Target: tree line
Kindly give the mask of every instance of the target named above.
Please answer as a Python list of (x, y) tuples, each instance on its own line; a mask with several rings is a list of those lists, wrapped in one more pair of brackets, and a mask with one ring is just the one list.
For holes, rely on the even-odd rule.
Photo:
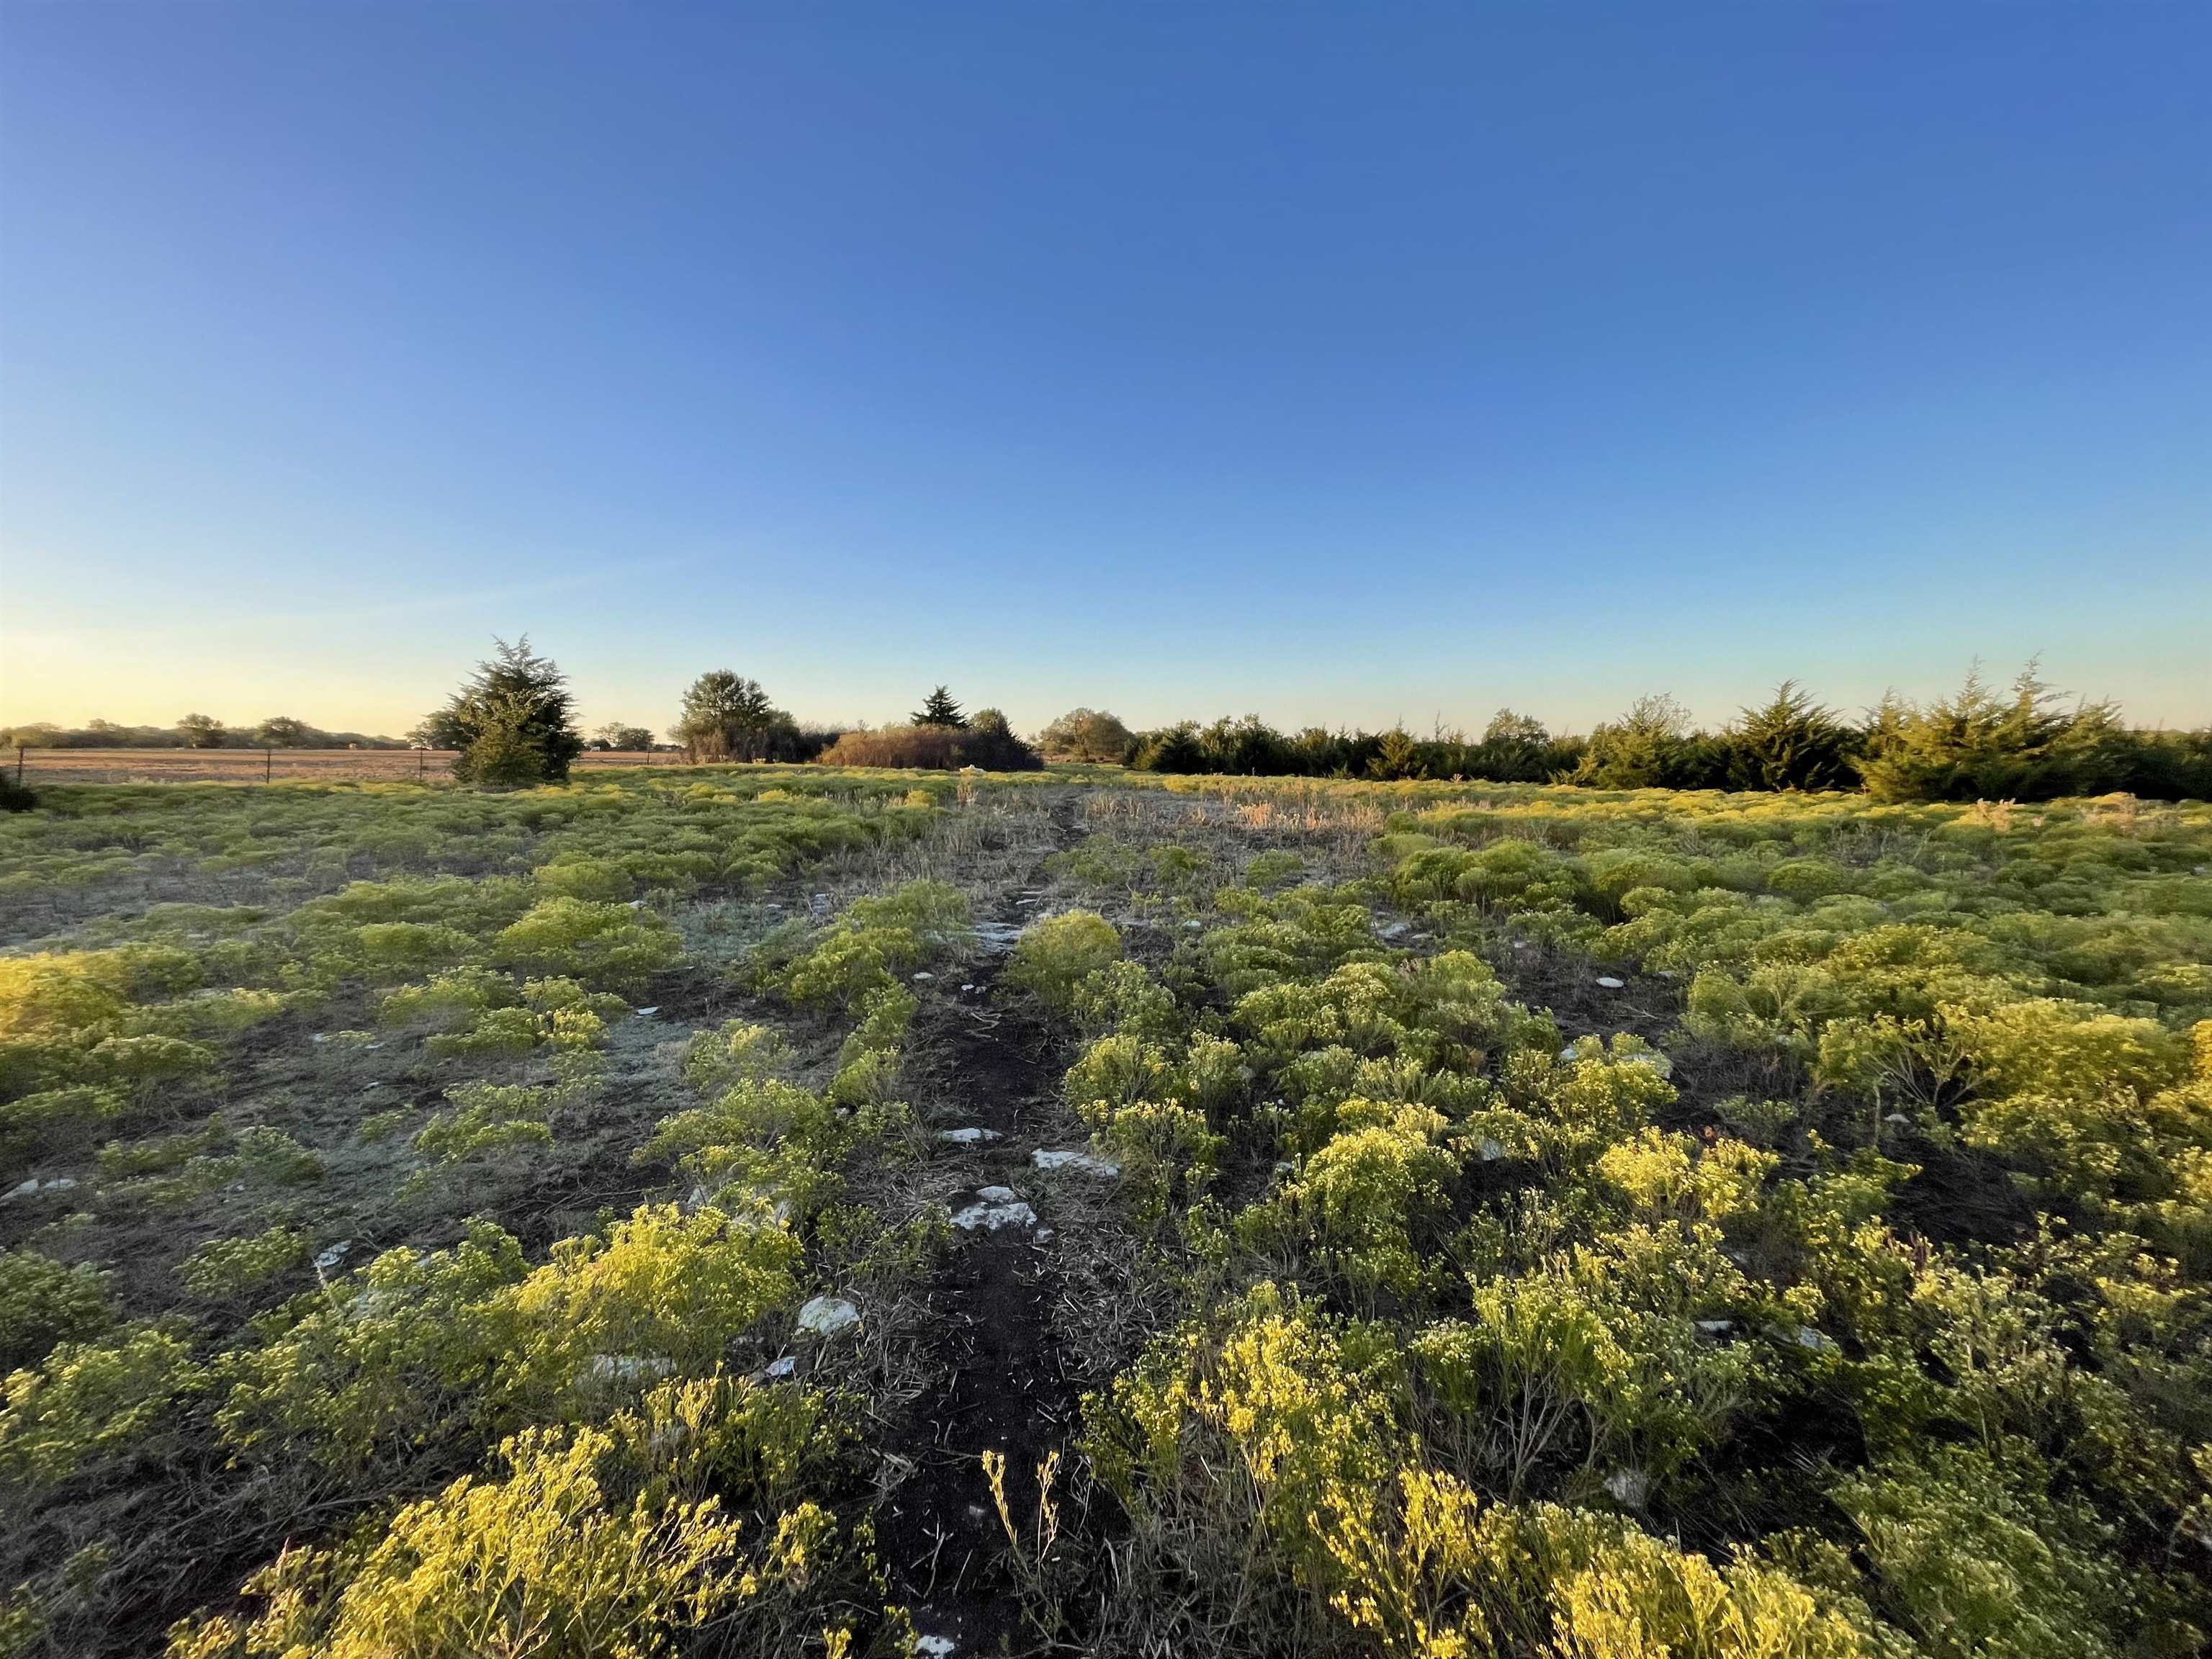
[(51, 721), (0, 727), (0, 746), (44, 749), (274, 748), (402, 750), (410, 745), (406, 739), (358, 732), (325, 730), (290, 716), (272, 716), (252, 726), (232, 726), (205, 714), (191, 713), (167, 726), (124, 725), (94, 718), (82, 727), (64, 727)]
[(1614, 789), (1861, 790), (1882, 801), (2049, 799), (2117, 793), (2168, 799), (2212, 796), (2212, 727), (2184, 732), (2130, 727), (2110, 701), (2066, 702), (2031, 665), (2004, 690), (1972, 672), (1958, 692), (1920, 704), (1892, 694), (1855, 721), (1837, 714), (1792, 681), (1716, 731), (1695, 726), (1683, 706), (1666, 696), (1646, 696), (1586, 734), (1553, 734), (1533, 717), (1502, 709), (1479, 737), (1443, 731), (1422, 738), (1399, 728), (1376, 732), (1315, 727), (1285, 734), (1252, 716), (1131, 733), (1110, 715), (1080, 708), (1054, 722), (1039, 738), (1047, 758), (1112, 761), (1152, 772), (1560, 783)]
[[(769, 762), (903, 768), (1032, 769), (1048, 761), (1121, 765), (1154, 773), (1554, 783), (1613, 789), (1862, 790), (1879, 800), (2037, 799), (2118, 793), (2163, 799), (2212, 798), (2212, 727), (2181, 732), (2130, 726), (2111, 701), (2068, 700), (2043, 680), (2033, 662), (2005, 689), (1972, 672), (1958, 692), (1921, 703), (1892, 694), (1856, 720), (1838, 714), (1792, 680), (1717, 729), (1699, 727), (1671, 696), (1649, 696), (1586, 733), (1553, 733), (1534, 717), (1504, 708), (1479, 733), (1312, 727), (1286, 733), (1251, 715), (1135, 732), (1109, 711), (1076, 708), (1025, 741), (996, 708), (967, 712), (941, 684), (902, 724), (846, 728), (805, 724), (776, 705), (758, 681), (723, 668), (700, 674), (686, 690), (667, 737), (691, 763)], [(562, 778), (586, 748), (644, 752), (657, 745), (649, 728), (615, 721), (586, 738), (577, 729), (567, 677), (523, 640), (495, 642), (494, 654), (410, 736), (416, 745), (457, 752), (456, 775), (487, 784), (523, 784)], [(287, 716), (236, 729), (197, 714), (165, 728), (94, 722), (76, 732), (46, 724), (0, 729), (4, 741), (40, 747), (402, 747), (398, 739), (323, 731)]]

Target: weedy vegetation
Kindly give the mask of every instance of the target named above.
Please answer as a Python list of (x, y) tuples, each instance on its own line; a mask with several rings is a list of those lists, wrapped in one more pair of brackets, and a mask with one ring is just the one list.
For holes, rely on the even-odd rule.
[[(2015, 805), (1905, 799), (1971, 792), (1972, 768), (1905, 732), (1851, 793), (750, 764), (646, 768), (497, 790), (394, 783), (49, 787), (0, 821), (0, 1654), (250, 1656), (1044, 1653), (1386, 1656), (1396, 1659), (2132, 1659), (2203, 1651), (2212, 1602), (2212, 806), (2109, 796)], [(517, 647), (454, 701), (471, 777), (557, 780)], [(772, 753), (781, 717), (734, 675), (697, 693), (695, 750)], [(1795, 707), (1757, 728), (1786, 776), (1844, 783), (1848, 744)], [(1678, 737), (1660, 709), (1606, 734), (1589, 775), (1623, 778)], [(939, 691), (884, 752), (996, 740)], [(1127, 737), (1086, 713), (1052, 747), (1093, 760)]]

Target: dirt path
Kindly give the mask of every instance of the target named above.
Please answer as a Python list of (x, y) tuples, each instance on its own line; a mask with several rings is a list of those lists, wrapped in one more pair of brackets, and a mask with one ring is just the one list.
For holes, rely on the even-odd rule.
[[(1037, 1238), (1052, 1218), (1040, 1209), (1031, 1223), (1018, 1206), (1042, 1202), (1030, 1156), (1045, 1129), (1065, 1060), (1060, 1039), (1015, 994), (999, 995), (998, 981), (1012, 936), (1040, 912), (1035, 889), (1012, 894), (980, 926), (986, 951), (928, 1019), (933, 1129), (987, 1131), (994, 1139), (945, 1145), (946, 1202), (957, 1216), (974, 1206), (1003, 1218), (961, 1231), (930, 1290), (943, 1387), (917, 1403), (905, 1434), (890, 1449), (914, 1468), (878, 1514), (879, 1547), (896, 1599), (910, 1607), (921, 1636), (951, 1640), (960, 1655), (1018, 1651), (1030, 1644), (1017, 1597), (1000, 1562), (1006, 1540), (983, 1468), (983, 1454), (995, 1450), (1006, 1458), (1006, 1495), (1016, 1524), (1028, 1532), (1037, 1516), (1038, 1465), (1074, 1437), (1079, 1398), (1053, 1334), (1052, 1310), (1057, 1293)], [(1067, 846), (1083, 833), (1073, 804), (1056, 820), (1058, 844)]]

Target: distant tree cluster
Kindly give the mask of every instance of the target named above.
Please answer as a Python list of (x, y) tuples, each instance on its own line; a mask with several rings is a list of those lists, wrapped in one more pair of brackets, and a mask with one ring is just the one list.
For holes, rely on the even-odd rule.
[[(2109, 702), (2068, 703), (2029, 667), (2003, 692), (1973, 673), (1957, 694), (1921, 705), (1892, 696), (1856, 723), (1820, 705), (1793, 681), (1717, 732), (1700, 729), (1670, 696), (1647, 696), (1584, 736), (1554, 736), (1528, 716), (1501, 710), (1478, 739), (1454, 731), (1419, 738), (1401, 728), (1376, 733), (1316, 728), (1285, 735), (1251, 715), (1202, 726), (1192, 721), (1132, 737), (1118, 758), (1136, 769), (1170, 773), (1565, 782), (1599, 788), (1778, 790), (1860, 789), (1881, 800), (2043, 799), (2124, 791), (2149, 799), (2203, 798), (2212, 793), (2212, 730), (2171, 732), (2130, 728)], [(1073, 736), (1096, 713), (1079, 708), (1050, 725), (1040, 740), (1052, 758), (1096, 759)]]
[(836, 739), (836, 733), (803, 727), (787, 713), (775, 706), (758, 682), (725, 668), (702, 674), (684, 694), (678, 720), (669, 732), (693, 763), (756, 761), (799, 762), (811, 759)]
[(386, 736), (322, 729), (290, 716), (273, 716), (253, 726), (232, 726), (205, 714), (191, 713), (167, 726), (120, 725), (95, 718), (82, 728), (66, 728), (48, 721), (0, 728), (0, 746), (45, 749), (241, 748), (329, 749), (345, 748), (388, 750), (409, 747), (406, 740)]
[(1002, 711), (983, 708), (971, 716), (965, 714), (945, 685), (937, 686), (906, 726), (846, 732), (818, 757), (823, 764), (951, 769), (970, 766), (994, 771), (1038, 769), (1043, 763), (1039, 753), (1014, 733)]
[(597, 728), (586, 746), (594, 751), (636, 752), (650, 751), (654, 746), (653, 733), (647, 728), (621, 722), (609, 722)]
[(1310, 727), (1286, 735), (1252, 715), (1218, 720), (1206, 726), (1190, 721), (1135, 736), (1127, 748), (1126, 763), (1136, 769), (1160, 772), (1361, 777), (1384, 780), (1476, 777), (1504, 781), (1545, 781), (1571, 768), (1581, 757), (1583, 738), (1552, 737), (1538, 721), (1510, 710), (1502, 710), (1478, 740), (1451, 732), (1419, 739), (1400, 727), (1380, 732)]
[(1115, 714), (1079, 707), (1050, 722), (1036, 737), (1036, 746), (1048, 760), (1097, 763), (1123, 763), (1131, 757), (1138, 739)]
[[(1051, 761), (1116, 764), (1158, 773), (1567, 783), (1604, 789), (1863, 790), (1879, 801), (2037, 800), (2118, 792), (2160, 799), (2212, 798), (2212, 728), (2178, 732), (2130, 727), (2109, 701), (2067, 702), (2029, 666), (2003, 691), (1972, 672), (1959, 692), (1921, 705), (1891, 695), (1856, 722), (1842, 717), (1791, 681), (1715, 732), (1699, 728), (1671, 696), (1648, 696), (1584, 735), (1554, 734), (1532, 717), (1504, 708), (1480, 734), (1310, 728), (1285, 734), (1252, 715), (1134, 732), (1109, 711), (1071, 709), (1025, 744), (994, 708), (968, 715), (945, 684), (935, 686), (904, 725), (845, 731), (804, 726), (774, 703), (758, 682), (724, 668), (702, 674), (687, 690), (671, 735), (692, 763), (806, 762), (848, 766), (1030, 769)], [(417, 745), (458, 751), (455, 775), (483, 784), (520, 785), (562, 779), (583, 749), (644, 752), (654, 745), (648, 729), (617, 721), (601, 726), (588, 744), (574, 726), (573, 697), (557, 665), (531, 652), (526, 637), (514, 646), (495, 640), (494, 655), (410, 736)], [(320, 730), (284, 715), (239, 729), (195, 712), (168, 727), (124, 726), (97, 720), (77, 731), (44, 723), (0, 729), (0, 742), (45, 748), (166, 747), (396, 748), (395, 739)]]

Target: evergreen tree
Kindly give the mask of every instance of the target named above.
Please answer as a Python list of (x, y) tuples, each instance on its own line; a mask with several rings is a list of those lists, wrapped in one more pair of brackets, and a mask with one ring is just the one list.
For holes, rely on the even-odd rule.
[(477, 672), (418, 732), (443, 740), (434, 746), (458, 748), (461, 752), (453, 765), (455, 775), (465, 781), (515, 786), (563, 779), (585, 744), (574, 723), (573, 702), (563, 675), (553, 662), (532, 653), (526, 635), (514, 646), (495, 639), (495, 656), (478, 664)]
[(960, 707), (950, 696), (946, 686), (939, 684), (929, 694), (921, 709), (910, 716), (913, 725), (965, 728), (969, 722)]
[(1207, 755), (1194, 723), (1186, 721), (1146, 737), (1131, 764), (1137, 770), (1173, 774), (1194, 774), (1208, 770)]
[(1402, 781), (1419, 777), (1423, 773), (1418, 742), (1401, 725), (1380, 734), (1376, 754), (1368, 762), (1368, 775), (1380, 781)]
[(1992, 690), (1974, 671), (1957, 694), (1919, 708), (1887, 698), (1869, 734), (1866, 756), (1858, 767), (1869, 793), (1882, 800), (2043, 799), (2108, 790), (2127, 777), (2137, 742), (2109, 702), (2083, 703), (2068, 712), (2031, 661), (2006, 696)]
[(1784, 681), (1765, 708), (1744, 709), (1738, 722), (1727, 734), (1730, 787), (1751, 790), (1821, 790), (1849, 787), (1854, 779), (1850, 761), (1855, 734), (1792, 681)]
[(1691, 738), (1689, 713), (1672, 697), (1662, 694), (1638, 698), (1621, 717), (1596, 726), (1571, 781), (1584, 786), (1619, 789), (1686, 787), (1683, 762)]

